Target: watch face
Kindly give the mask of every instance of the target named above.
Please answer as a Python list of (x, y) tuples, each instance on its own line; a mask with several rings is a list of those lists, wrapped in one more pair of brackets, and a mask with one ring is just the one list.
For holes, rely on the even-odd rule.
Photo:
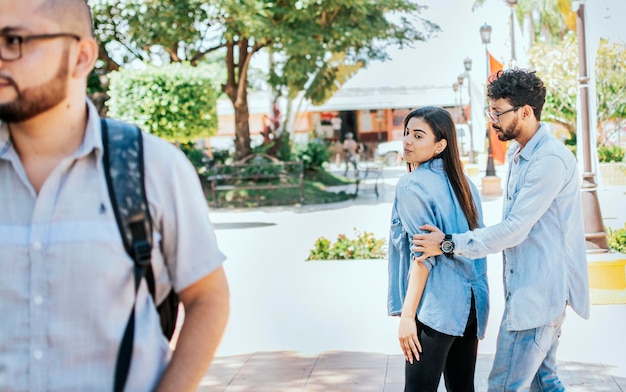
[(441, 243), (441, 250), (445, 253), (451, 253), (454, 249), (454, 245), (451, 241), (447, 240)]

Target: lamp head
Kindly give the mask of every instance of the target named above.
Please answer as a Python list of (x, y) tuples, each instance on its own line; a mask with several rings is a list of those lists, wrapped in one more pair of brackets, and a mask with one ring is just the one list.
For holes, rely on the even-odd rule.
[(471, 58), (467, 57), (466, 57), (464, 61), (464, 67), (467, 72), (471, 71), (472, 66), (472, 62)]
[(490, 43), (492, 28), (491, 26), (486, 23), (480, 27), (480, 34), (482, 43), (486, 45)]

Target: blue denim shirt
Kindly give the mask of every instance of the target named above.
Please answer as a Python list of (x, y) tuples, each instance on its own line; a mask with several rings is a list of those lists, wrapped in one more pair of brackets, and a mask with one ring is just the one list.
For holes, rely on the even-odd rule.
[[(415, 253), (411, 251), (411, 241), (414, 234), (421, 232), (417, 227), (428, 223), (436, 226), (447, 233), (461, 232), (469, 229), (467, 221), (443, 168), (443, 164), (441, 158), (421, 164), (416, 171), (404, 175), (398, 182), (392, 211), (388, 260), (388, 315), (399, 316), (401, 312), (408, 285), (409, 274)], [(489, 308), (488, 289), (485, 258), (473, 260), (456, 255), (452, 257), (442, 256), (427, 259), (424, 263), (430, 272), (417, 312), (417, 317), (421, 322), (438, 331), (452, 336), (462, 336), (465, 329), (471, 306), (471, 294), (474, 293), (478, 327), (477, 335), (480, 340), (484, 337)], [(482, 212), (479, 195), (474, 185), (470, 182), (473, 195), (479, 214), (479, 223), (482, 227)]]
[(568, 303), (582, 318), (588, 318), (590, 305), (585, 240), (581, 200), (580, 178), (575, 157), (563, 144), (548, 132), (543, 123), (536, 133), (519, 153), (517, 163), (514, 156), (520, 145), (514, 142), (507, 154), (508, 173), (503, 201), (503, 221), (496, 225), (452, 236), (456, 253), (472, 258), (503, 251), (504, 271), (503, 275), (505, 296), (507, 330), (525, 330), (540, 327), (562, 314)]

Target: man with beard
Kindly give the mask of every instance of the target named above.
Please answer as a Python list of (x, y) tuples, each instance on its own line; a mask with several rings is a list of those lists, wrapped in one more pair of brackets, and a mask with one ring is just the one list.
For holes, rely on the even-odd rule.
[(489, 378), (489, 391), (564, 391), (556, 372), (556, 353), (567, 304), (584, 319), (589, 317), (589, 297), (585, 240), (580, 190), (580, 179), (574, 155), (539, 122), (546, 94), (544, 85), (534, 72), (518, 69), (510, 69), (498, 72), (488, 85), (489, 105), (487, 115), (500, 140), (515, 140), (507, 154), (508, 172), (503, 202), (503, 221), (496, 225), (462, 233), (444, 233), (429, 224), (421, 227), (426, 233), (414, 235), (414, 252), (422, 252), (417, 261), (443, 253), (442, 249), (470, 258), (478, 258), (503, 250), (505, 308), (499, 332), (494, 363)]
[(116, 223), (103, 171), (101, 128), (97, 110), (86, 97), (86, 84), (99, 52), (93, 36), (90, 10), (85, 0), (0, 0), (0, 311), (2, 315), (0, 341), (0, 391), (112, 391), (118, 349), (131, 311), (135, 307), (135, 333), (131, 366), (126, 382), (126, 391), (195, 391), (215, 352), (224, 331), (229, 311), (229, 291), (222, 264), (225, 257), (219, 250), (197, 174), (180, 150), (148, 133), (143, 136), (146, 193), (153, 227), (152, 261), (158, 298), (162, 300), (172, 286), (184, 304), (185, 318), (173, 352), (162, 332), (157, 311), (144, 281), (135, 295), (133, 260), (127, 255)]

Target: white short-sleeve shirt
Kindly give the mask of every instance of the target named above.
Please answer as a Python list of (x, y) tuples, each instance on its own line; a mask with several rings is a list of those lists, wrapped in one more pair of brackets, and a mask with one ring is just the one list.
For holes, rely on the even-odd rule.
[[(6, 124), (0, 124), (0, 315), (0, 391), (111, 391), (118, 349), (134, 300), (133, 262), (125, 252), (112, 209), (103, 172), (100, 120), (95, 107), (88, 101), (89, 120), (82, 145), (73, 155), (63, 160), (49, 176), (37, 194), (31, 186), (21, 162), (12, 144)], [(180, 291), (217, 269), (225, 259), (217, 244), (207, 205), (195, 170), (181, 151), (169, 143), (149, 134), (144, 134), (144, 150), (146, 193), (153, 222), (153, 240), (152, 258), (159, 301), (166, 295), (170, 285)], [(127, 385), (128, 391), (146, 391), (154, 389), (171, 356), (169, 345), (161, 333), (158, 315), (144, 281), (137, 296), (135, 336), (131, 367)]]

